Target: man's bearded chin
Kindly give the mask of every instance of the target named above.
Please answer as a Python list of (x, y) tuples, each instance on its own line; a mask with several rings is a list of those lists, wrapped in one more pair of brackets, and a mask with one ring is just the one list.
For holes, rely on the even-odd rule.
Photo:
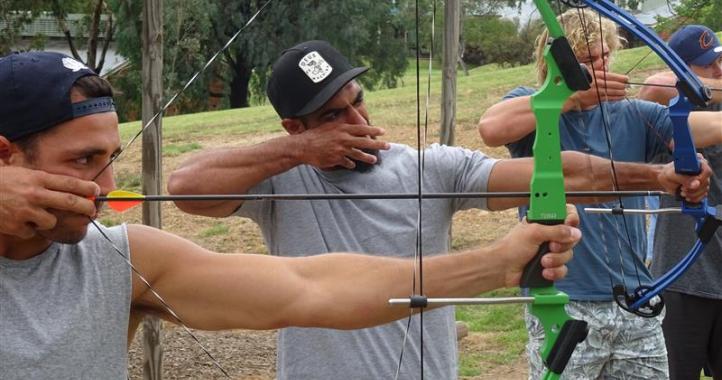
[(371, 164), (361, 161), (351, 159), (355, 163), (355, 167), (351, 170), (361, 173), (369, 172), (374, 169), (376, 165), (380, 164), (381, 160), (379, 155), (379, 151), (377, 150), (364, 149), (363, 152), (374, 156), (378, 159), (375, 164)]
[(48, 230), (37, 230), (38, 235), (48, 240), (65, 244), (76, 244), (83, 240), (87, 234), (89, 220), (87, 216), (56, 210), (49, 210), (57, 219), (56, 226)]
[[(381, 163), (381, 158), (379, 155), (379, 150), (375, 149), (362, 149), (363, 153), (369, 154), (375, 156), (377, 160), (374, 164), (370, 164), (362, 161), (352, 160), (355, 164), (355, 166), (353, 170), (360, 173), (364, 173), (369, 172), (374, 169), (374, 166)], [(364, 117), (367, 125), (372, 125), (369, 117)]]

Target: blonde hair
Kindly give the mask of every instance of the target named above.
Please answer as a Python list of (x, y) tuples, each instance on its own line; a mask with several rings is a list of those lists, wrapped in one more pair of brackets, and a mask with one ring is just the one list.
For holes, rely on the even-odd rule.
[[(580, 9), (574, 8), (568, 10), (556, 18), (562, 26), (571, 47), (577, 57), (587, 55), (589, 45), (601, 42), (604, 37), (604, 46), (608, 48), (610, 54), (621, 47), (625, 39), (619, 35), (617, 25), (612, 21), (606, 18), (601, 18), (601, 26), (599, 15), (587, 8)], [(549, 37), (546, 27), (536, 39), (536, 45), (535, 56), (537, 72), (537, 79), (541, 85), (546, 78), (547, 72), (547, 65), (543, 58), (543, 53)]]

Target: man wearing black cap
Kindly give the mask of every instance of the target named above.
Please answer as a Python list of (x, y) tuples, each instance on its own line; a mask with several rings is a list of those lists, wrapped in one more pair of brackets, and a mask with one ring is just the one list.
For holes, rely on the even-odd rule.
[[(408, 309), (388, 307), (387, 298), (407, 296), (406, 280), (414, 265), (413, 261), (342, 253), (293, 260), (265, 255), (224, 255), (210, 252), (186, 240), (146, 226), (123, 225), (110, 228), (88, 225), (98, 212), (40, 205), (32, 194), (44, 191), (48, 178), (31, 183), (30, 195), (18, 195), (25, 202), (41, 208), (56, 220), (50, 227), (30, 226), (34, 233), (21, 236), (0, 229), (0, 376), (4, 379), (127, 379), (127, 339), (139, 314), (151, 313), (175, 322), (175, 313), (191, 328), (211, 330), (238, 328), (263, 329), (297, 326), (336, 328), (363, 328), (407, 316)], [(62, 176), (75, 178), (82, 184), (78, 190), (54, 188), (69, 197), (109, 193), (115, 186), (109, 161), (121, 148), (111, 86), (75, 59), (56, 53), (30, 52), (0, 57), (0, 170), (13, 178), (0, 177), (0, 199), (5, 199), (5, 190), (16, 181), (14, 176)], [(460, 254), (429, 259), (425, 262), (426, 288), (431, 296), (469, 296), (495, 288), (517, 285), (522, 269), (544, 240), (552, 240), (552, 252), (544, 258), (544, 276), (553, 281), (566, 273), (564, 265), (571, 257), (570, 248), (581, 238), (576, 226), (577, 215), (571, 210), (566, 225), (550, 226), (519, 224), (505, 238), (490, 246)], [(0, 202), (0, 210), (6, 209), (8, 202)], [(365, 286), (348, 287), (348, 281)], [(142, 277), (132, 274), (131, 265)]]
[[(413, 193), (417, 191), (417, 152), (408, 146), (383, 142), (376, 139), (384, 130), (370, 125), (362, 89), (354, 79), (367, 69), (353, 67), (344, 56), (325, 41), (307, 41), (284, 51), (274, 65), (267, 93), (288, 134), (256, 145), (206, 152), (196, 155), (170, 176), (168, 189), (175, 194), (212, 193), (342, 194), (361, 193)], [(305, 256), (338, 250), (381, 253), (392, 256), (413, 256), (416, 245), (417, 200), (353, 200), (282, 202), (262, 201), (254, 202), (176, 203), (180, 208), (190, 213), (219, 217), (234, 215), (251, 218), (259, 224), (270, 252), (275, 255)], [(279, 335), (277, 373), (278, 379), (328, 379), (343, 376), (350, 379), (393, 379), (406, 330), (406, 322), (398, 321), (377, 328), (343, 332), (333, 330), (292, 328), (282, 330)], [(434, 144), (425, 151), (423, 192), (528, 191), (532, 160), (495, 160), (479, 152)], [(424, 337), (429, 344), (424, 345), (425, 374), (434, 379), (457, 378), (456, 333), (453, 307), (424, 313)], [(449, 245), (449, 230), (454, 212), (470, 208), (497, 209), (510, 207), (524, 201), (517, 199), (448, 199), (423, 201), (423, 254), (431, 255), (447, 252)], [(570, 151), (566, 173), (570, 186), (580, 189), (611, 188), (608, 161)], [(411, 329), (400, 370), (400, 379), (415, 379), (419, 373), (419, 327)], [(641, 188), (659, 187), (653, 166), (622, 163), (627, 175), (620, 175), (620, 179), (644, 178)], [(366, 283), (354, 282), (348, 285), (366, 287)], [(589, 172), (601, 174), (590, 179)]]
[[(722, 254), (722, 231), (718, 231), (708, 244), (703, 253), (685, 275), (668, 287), (664, 295), (667, 313), (662, 325), (669, 359), (670, 375), (671, 379), (685, 379), (698, 378), (702, 367), (706, 365), (715, 379), (722, 379)], [(722, 45), (712, 30), (702, 25), (687, 25), (675, 32), (668, 41), (669, 46), (683, 59), (706, 85), (719, 90), (712, 92), (713, 104), (706, 108), (697, 110), (718, 111), (722, 110), (722, 68)], [(663, 215), (658, 217), (654, 234), (652, 272), (658, 278), (679, 262), (696, 239), (693, 219), (680, 215)], [(715, 205), (722, 201), (722, 144), (717, 144), (700, 150), (715, 173), (710, 184), (709, 203)], [(642, 89), (639, 94), (640, 98), (666, 105), (677, 93), (675, 88), (649, 86)], [(675, 85), (677, 78), (672, 72), (662, 72), (647, 78), (646, 84)], [(664, 196), (661, 200), (661, 207), (673, 207), (678, 205), (674, 198)], [(722, 127), (722, 115), (718, 120)]]

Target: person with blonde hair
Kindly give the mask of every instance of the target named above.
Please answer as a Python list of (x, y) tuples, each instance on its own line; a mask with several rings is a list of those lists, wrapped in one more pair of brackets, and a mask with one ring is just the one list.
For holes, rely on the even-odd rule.
[[(569, 294), (571, 301), (566, 309), (572, 317), (587, 321), (590, 327), (589, 337), (578, 346), (562, 376), (566, 379), (631, 378), (663, 379), (669, 377), (667, 355), (661, 325), (663, 315), (655, 318), (642, 318), (622, 310), (613, 300), (612, 285), (623, 284), (630, 287), (652, 282), (652, 277), (644, 263), (646, 240), (644, 218), (609, 215), (590, 215), (580, 212), (585, 239), (575, 250), (576, 258), (570, 265), (569, 276), (556, 284), (560, 289)], [(611, 60), (624, 41), (613, 22), (587, 9), (571, 9), (558, 17), (576, 57), (591, 74), (590, 90), (574, 92), (564, 104), (559, 126), (562, 149), (579, 151), (603, 157), (613, 157), (615, 161), (648, 162), (666, 161), (672, 142), (672, 125), (667, 108), (651, 102), (627, 99), (628, 76), (609, 71)], [(536, 119), (531, 107), (530, 97), (536, 90), (528, 87), (518, 87), (507, 94), (502, 101), (490, 107), (480, 119), (479, 132), (485, 143), (491, 146), (506, 145), (512, 157), (531, 157), (536, 128)], [(722, 143), (722, 112), (693, 112), (690, 117), (690, 128), (698, 147)], [(530, 338), (527, 349), (530, 359), (530, 379), (540, 378), (544, 367), (537, 351), (544, 336), (541, 324), (527, 313), (526, 320)], [(541, 55), (548, 39), (545, 31), (537, 40), (536, 60), (537, 74), (540, 83), (546, 79), (547, 69)], [(621, 200), (624, 208), (644, 208), (644, 198), (638, 197)], [(606, 208), (619, 202), (597, 205)], [(525, 215), (526, 209), (522, 208), (519, 215)]]

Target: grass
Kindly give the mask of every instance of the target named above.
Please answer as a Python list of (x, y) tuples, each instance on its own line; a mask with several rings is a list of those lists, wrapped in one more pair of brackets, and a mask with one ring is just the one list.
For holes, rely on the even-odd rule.
[(217, 223), (212, 226), (201, 231), (199, 235), (204, 238), (209, 238), (215, 236), (225, 235), (229, 233), (229, 228), (226, 224), (222, 223)]
[[(164, 157), (180, 156), (188, 152), (211, 147), (202, 145), (203, 141), (221, 138), (225, 142), (241, 144), (246, 143), (251, 136), (282, 131), (278, 118), (270, 105), (249, 108), (219, 111), (163, 118)], [(522, 314), (522, 307), (518, 305), (459, 307), (456, 318), (469, 324), (470, 333), (483, 337), (485, 348), (461, 351), (459, 375), (463, 377), (476, 376), (496, 367), (513, 365), (523, 357), (526, 334)], [(480, 143), (475, 130), (478, 119), (487, 107), (497, 102), (503, 94), (518, 85), (535, 85), (535, 74), (533, 66), (503, 67), (489, 65), (471, 69), (467, 77), (460, 70), (457, 82), (457, 136), (466, 136), (467, 140), (463, 141), (457, 137), (458, 145), (506, 154), (503, 149), (496, 151), (488, 150)], [(366, 99), (372, 123), (387, 128), (387, 140), (416, 145), (416, 77), (414, 63), (400, 80), (401, 87), (367, 92)], [(438, 134), (437, 127), (440, 111), (441, 74), (438, 68), (432, 71), (431, 79), (432, 95), (429, 101), (429, 142), (436, 142)], [(614, 72), (625, 72), (650, 49), (636, 48), (619, 52), (612, 66)], [(140, 177), (121, 170), (117, 175), (118, 187), (132, 191), (140, 191)], [(229, 227), (224, 223), (214, 223), (197, 233), (201, 238), (208, 239), (229, 234)], [(122, 139), (126, 141), (140, 129), (139, 121), (120, 125)], [(479, 236), (455, 236), (455, 246), (479, 245)], [(647, 69), (660, 69), (664, 67), (659, 59), (650, 56), (635, 71)], [(426, 88), (427, 65), (423, 63), (421, 77), (422, 98)], [(517, 294), (513, 289), (488, 294), (494, 296)], [(642, 79), (643, 74), (638, 73), (635, 81)], [(115, 224), (115, 220), (102, 221), (108, 224)], [(424, 109), (424, 99), (420, 108)]]
[[(187, 141), (197, 137), (241, 135), (277, 132), (282, 130), (277, 116), (269, 104), (250, 108), (207, 112), (163, 118), (163, 138), (172, 141)], [(485, 107), (480, 107), (480, 102), (496, 90), (508, 90), (517, 85), (535, 85), (535, 76), (533, 66), (503, 67), (496, 65), (487, 65), (471, 69), (466, 77), (460, 70), (457, 82), (458, 93), (457, 102), (457, 116), (461, 122), (476, 120)], [(389, 124), (402, 123), (406, 125), (413, 124), (416, 117), (415, 104), (416, 84), (415, 64), (411, 64), (402, 78), (400, 87), (369, 92), (366, 97), (373, 121), (383, 120)], [(623, 72), (642, 57), (649, 49), (644, 47), (620, 51), (612, 66), (614, 71)], [(434, 68), (431, 75), (432, 85), (432, 101), (430, 105), (431, 112), (438, 112), (441, 81), (441, 71)], [(126, 142), (140, 129), (140, 121), (120, 124), (121, 138)], [(641, 64), (637, 70), (663, 67), (660, 60), (652, 55)], [(422, 98), (425, 93), (427, 78), (427, 64), (421, 64)], [(493, 96), (493, 102), (497, 101), (499, 97)]]
[(141, 177), (137, 174), (125, 170), (121, 170), (115, 173), (116, 187), (117, 189), (121, 189), (133, 192), (140, 193), (142, 188), (142, 184)]
[[(459, 367), (459, 376), (477, 376), (485, 372), (492, 366), (508, 365), (518, 360), (524, 351), (526, 342), (526, 333), (523, 317), (523, 306), (513, 304), (511, 305), (465, 306), (457, 307), (456, 320), (466, 322), (470, 332), (482, 334), (486, 338), (484, 350), (466, 353), (460, 356)], [(481, 295), (484, 297), (506, 297), (519, 295), (517, 289), (505, 289)]]
[(175, 157), (185, 153), (200, 149), (202, 148), (201, 144), (193, 142), (195, 143), (181, 144), (167, 144), (163, 147), (165, 156)]

